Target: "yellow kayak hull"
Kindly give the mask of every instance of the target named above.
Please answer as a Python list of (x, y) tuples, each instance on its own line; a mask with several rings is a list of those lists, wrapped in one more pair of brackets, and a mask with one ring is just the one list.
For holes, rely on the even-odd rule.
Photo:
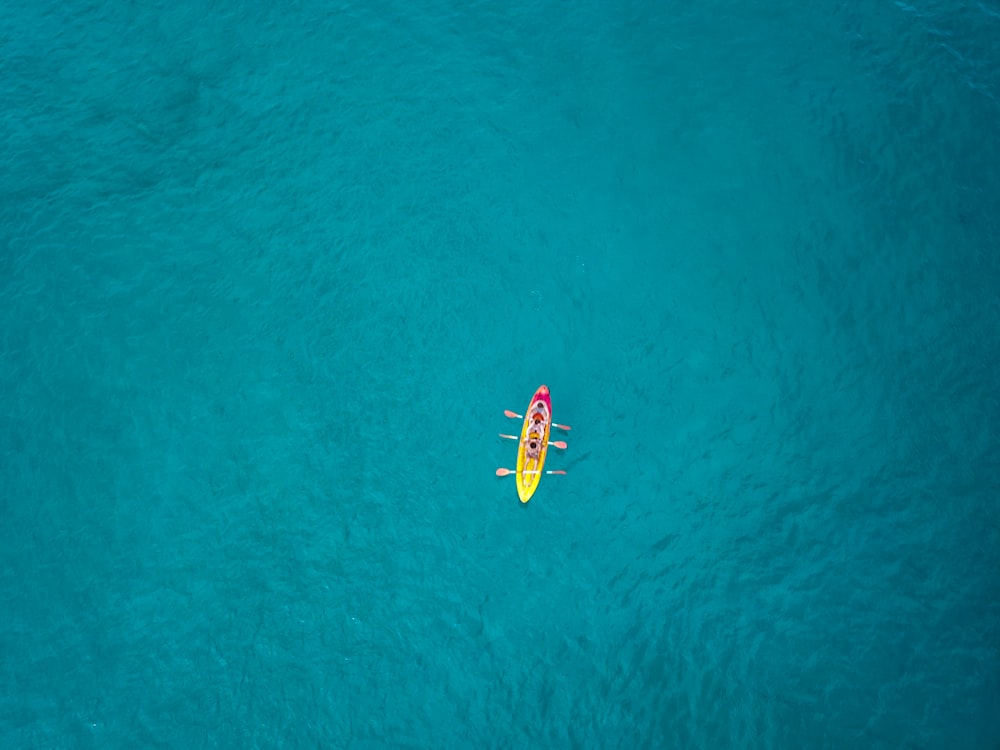
[[(520, 437), (516, 473), (516, 481), (518, 494), (521, 502), (526, 504), (531, 498), (539, 484), (543, 473), (552, 421), (551, 397), (547, 386), (541, 385), (533, 396), (526, 411)], [(531, 419), (532, 407), (539, 400), (544, 401), (548, 408), (549, 419), (545, 422), (541, 436), (537, 432), (538, 428), (532, 425)], [(537, 457), (528, 457), (527, 452), (528, 441), (533, 437), (540, 440), (541, 444)]]

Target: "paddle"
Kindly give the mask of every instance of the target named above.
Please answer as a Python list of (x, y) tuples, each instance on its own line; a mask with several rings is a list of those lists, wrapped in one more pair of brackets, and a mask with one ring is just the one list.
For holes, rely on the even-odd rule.
[[(568, 444), (564, 441), (550, 441), (548, 445), (561, 449), (566, 449)], [(519, 440), (518, 436), (500, 433), (499, 436), (502, 438), (508, 439)]]
[[(510, 410), (505, 410), (504, 413), (508, 418), (512, 418), (523, 419), (523, 415), (518, 414)], [(571, 430), (570, 426), (559, 424), (553, 423), (554, 427), (567, 431)]]
[[(563, 470), (548, 470), (541, 472), (534, 470), (532, 471), (524, 471), (525, 474), (536, 474), (540, 473), (561, 475), (565, 475), (568, 473)], [(498, 468), (496, 471), (496, 476), (501, 477), (517, 473), (516, 471), (504, 468)]]

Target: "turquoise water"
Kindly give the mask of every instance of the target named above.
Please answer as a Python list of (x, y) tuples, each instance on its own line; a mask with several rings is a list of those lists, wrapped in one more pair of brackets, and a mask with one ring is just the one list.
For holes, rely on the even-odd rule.
[[(19, 1), (0, 6), (0, 510), (0, 746), (7, 748), (997, 748), (1000, 743), (1000, 375), (1000, 72), (1000, 7), (995, 2), (819, 3), (509, 3), (73, 4)], [(523, 410), (539, 384), (551, 387), (555, 419), (573, 427), (536, 495), (526, 507), (494, 469), (515, 462), (503, 409)]]

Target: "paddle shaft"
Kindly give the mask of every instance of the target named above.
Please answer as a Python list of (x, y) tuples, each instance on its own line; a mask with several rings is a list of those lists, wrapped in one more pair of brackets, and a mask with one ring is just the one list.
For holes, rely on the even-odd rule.
[[(565, 475), (568, 473), (564, 470), (547, 470), (543, 471), (535, 470), (528, 470), (528, 471), (521, 472), (525, 474), (536, 474), (543, 473), (553, 475)], [(499, 468), (496, 472), (496, 476), (506, 476), (518, 473), (514, 470), (503, 468)]]
[[(523, 419), (523, 415), (518, 414), (510, 410), (505, 410), (504, 413), (508, 418), (512, 418)], [(553, 427), (567, 431), (571, 430), (571, 426), (553, 423)]]
[[(547, 445), (553, 446), (560, 449), (567, 449), (567, 444), (563, 441), (550, 441)], [(518, 436), (500, 433), (499, 436), (503, 438), (508, 439), (519, 440)], [(527, 439), (524, 441), (527, 442)]]

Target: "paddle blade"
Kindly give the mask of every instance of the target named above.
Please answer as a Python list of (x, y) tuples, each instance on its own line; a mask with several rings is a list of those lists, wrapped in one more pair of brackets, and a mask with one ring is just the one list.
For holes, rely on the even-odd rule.
[(523, 418), (522, 415), (516, 413), (510, 410), (505, 410), (504, 413), (506, 417), (511, 418), (519, 418), (517, 419)]
[(561, 475), (565, 475), (568, 473), (564, 470), (555, 470), (551, 471), (548, 471), (545, 473), (550, 474)]
[(559, 449), (566, 449), (568, 444), (564, 441), (551, 441), (549, 444)]
[(509, 469), (503, 468), (498, 468), (496, 471), (496, 476), (501, 477), (509, 475), (515, 473), (514, 471)]
[(499, 436), (502, 438), (517, 440), (520, 438), (518, 436), (500, 433)]
[(567, 425), (559, 424), (554, 423), (553, 426), (559, 429), (566, 431), (571, 431), (571, 427)]

